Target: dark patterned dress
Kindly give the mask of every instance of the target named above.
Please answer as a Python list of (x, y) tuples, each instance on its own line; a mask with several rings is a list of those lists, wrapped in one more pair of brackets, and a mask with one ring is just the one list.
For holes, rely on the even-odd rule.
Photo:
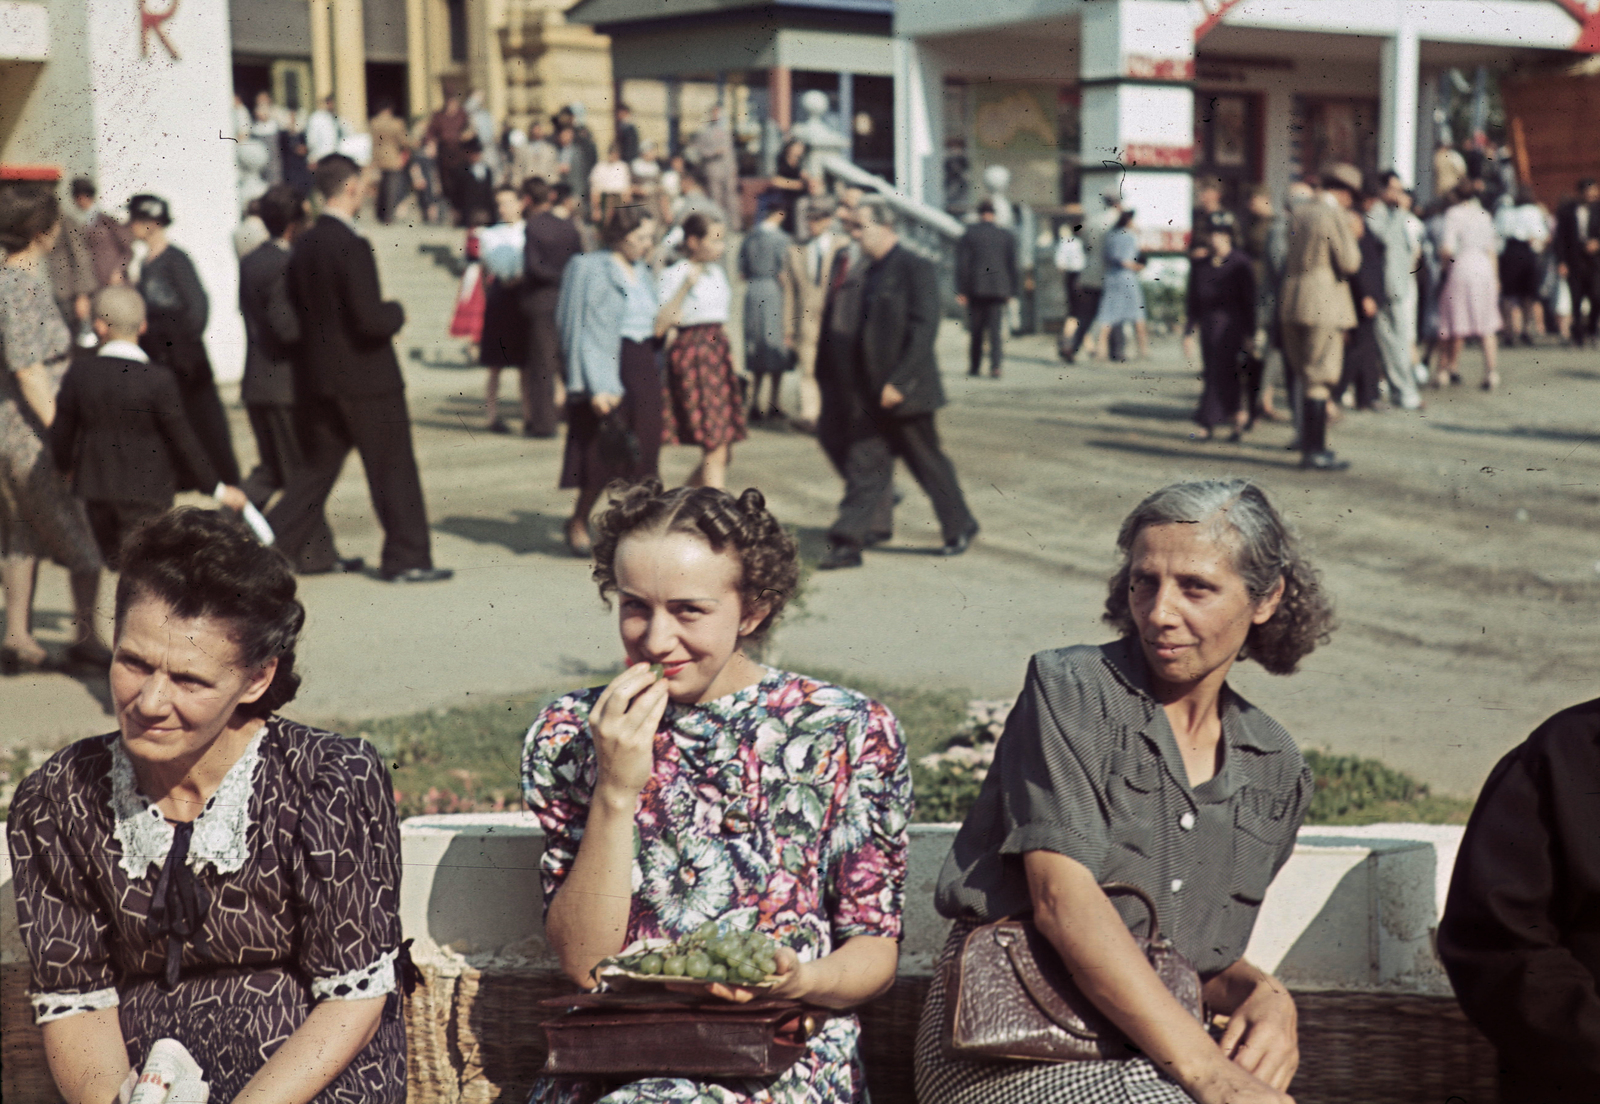
[(371, 1043), (314, 1099), (319, 1104), (399, 1103), (406, 1096), (405, 1034), (396, 982), (400, 839), (388, 775), (378, 754), (366, 743), (273, 717), (256, 736), (195, 822), (187, 862), (209, 906), (198, 936), (182, 945), (180, 979), (170, 992), (163, 988), (168, 939), (147, 934), (153, 894), (175, 830), (137, 788), (118, 733), (85, 739), (56, 754), (18, 787), (8, 821), (20, 932), (32, 960), (34, 1017), (41, 1023), (93, 1009), (116, 1007), (132, 1065), (140, 1068), (156, 1039), (174, 1037), (194, 1055), (219, 1102), (231, 1100), (322, 999), (355, 999), (389, 994), (381, 1025)]
[[(731, 296), (726, 275), (718, 265), (706, 265), (685, 301), (682, 314), (684, 321), (666, 355), (664, 444), (698, 445), (708, 450), (747, 439), (746, 416), (725, 328)], [(668, 269), (661, 275), (658, 296), (662, 304), (669, 301), (688, 277), (691, 263), (684, 261)]]
[[(758, 685), (698, 706), (669, 705), (655, 739), (653, 776), (640, 796), (628, 940), (681, 937), (713, 917), (769, 933), (811, 962), (854, 936), (901, 937), (911, 782), (898, 725), (890, 711), (854, 691), (771, 669)], [(540, 1080), (532, 1091), (531, 1104), (747, 1104), (840, 1104), (865, 1101), (866, 1082), (857, 1053), (859, 1020), (839, 1014), (809, 1041), (809, 1052), (776, 1079), (698, 1082), (661, 1076), (610, 1087), (594, 1081)], [(526, 737), (523, 767), (525, 798), (546, 831), (541, 876), (546, 908), (570, 872), (585, 825), (598, 766), (586, 719), (601, 689), (594, 688), (561, 698), (541, 713)]]

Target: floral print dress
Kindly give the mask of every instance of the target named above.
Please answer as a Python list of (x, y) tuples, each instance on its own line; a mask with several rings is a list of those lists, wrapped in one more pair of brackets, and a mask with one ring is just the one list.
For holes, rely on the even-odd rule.
[[(816, 960), (854, 936), (901, 937), (911, 797), (910, 777), (898, 724), (890, 711), (855, 691), (772, 669), (758, 684), (706, 704), (669, 706), (655, 740), (653, 776), (640, 796), (628, 939), (680, 938), (711, 918), (767, 932), (794, 949), (803, 961)], [(776, 1078), (697, 1082), (683, 1078), (649, 1078), (618, 1085), (589, 1080), (542, 1079), (535, 1086), (529, 1104), (661, 1104), (675, 1102), (803, 1104), (865, 1100), (866, 1082), (857, 1053), (859, 1022), (854, 1015), (837, 1015), (811, 1040), (808, 1054)], [(526, 737), (523, 765), (525, 798), (546, 831), (541, 880), (547, 910), (575, 861), (597, 775), (597, 759), (586, 721), (601, 688), (591, 688), (559, 699), (540, 714)]]

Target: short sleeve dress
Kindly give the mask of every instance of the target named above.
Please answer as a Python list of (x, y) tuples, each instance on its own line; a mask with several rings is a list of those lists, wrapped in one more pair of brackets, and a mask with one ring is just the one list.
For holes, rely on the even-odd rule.
[[(389, 996), (378, 1034), (315, 1099), (316, 1104), (399, 1104), (406, 1092), (405, 1033), (396, 978), (400, 948), (398, 823), (385, 764), (368, 744), (273, 717), (265, 723), (194, 823), (187, 859), (205, 916), (197, 934), (184, 942), (150, 921), (176, 831), (139, 791), (118, 733), (81, 740), (56, 754), (17, 788), (8, 823), (20, 933), (31, 959), (34, 1018), (41, 1023), (95, 1009), (116, 1007), (132, 1065), (142, 1066), (154, 1041), (174, 1037), (197, 1059), (216, 1100), (231, 1100), (322, 1000)], [(167, 957), (180, 953), (177, 983), (167, 988)]]
[[(700, 706), (670, 705), (655, 738), (654, 772), (640, 798), (628, 943), (644, 938), (680, 938), (711, 918), (768, 932), (795, 950), (803, 961), (816, 960), (855, 935), (901, 938), (911, 787), (903, 742), (894, 716), (881, 705), (854, 691), (770, 668), (759, 684)], [(596, 1081), (544, 1079), (535, 1084), (530, 1104), (658, 1104), (693, 1101), (721, 1104), (829, 1104), (865, 1101), (866, 1083), (857, 1052), (859, 1020), (840, 1014), (810, 1040), (808, 1053), (776, 1079), (697, 1082), (664, 1076), (610, 1086)], [(546, 832), (541, 878), (547, 908), (575, 862), (597, 773), (597, 760), (586, 721), (599, 687), (563, 697), (541, 713), (527, 735), (523, 764), (525, 798)]]
[(36, 364), (45, 364), (58, 388), (66, 372), (73, 341), (57, 307), (42, 267), (32, 271), (5, 263), (7, 253), (0, 249), (0, 556), (47, 556), (75, 573), (94, 573), (103, 563), (82, 505), (56, 468), (46, 441), (46, 431), (22, 395), (15, 373)]
[(1139, 252), (1136, 236), (1126, 228), (1116, 228), (1107, 234), (1104, 241), (1105, 272), (1102, 296), (1093, 326), (1114, 325), (1129, 322), (1143, 322), (1146, 317), (1146, 305), (1138, 274), (1124, 265), (1137, 259)]

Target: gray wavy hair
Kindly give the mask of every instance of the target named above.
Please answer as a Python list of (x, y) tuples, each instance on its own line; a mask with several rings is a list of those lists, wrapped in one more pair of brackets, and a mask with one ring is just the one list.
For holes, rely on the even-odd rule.
[(1327, 644), (1336, 626), (1332, 605), (1323, 589), (1319, 573), (1302, 554), (1295, 536), (1258, 485), (1246, 479), (1210, 479), (1171, 484), (1149, 495), (1124, 520), (1116, 540), (1123, 562), (1110, 582), (1103, 620), (1128, 637), (1137, 633), (1129, 603), (1131, 552), (1138, 535), (1149, 526), (1168, 524), (1199, 524), (1213, 540), (1233, 546), (1234, 566), (1253, 601), (1260, 602), (1282, 581), (1285, 589), (1275, 614), (1265, 623), (1252, 626), (1239, 658), (1253, 659), (1271, 673), (1288, 675), (1320, 644)]

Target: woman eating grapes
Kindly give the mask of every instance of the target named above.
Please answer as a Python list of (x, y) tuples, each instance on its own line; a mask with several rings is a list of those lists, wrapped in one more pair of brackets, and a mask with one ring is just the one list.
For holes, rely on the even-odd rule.
[[(756, 980), (777, 979), (768, 996), (844, 1011), (888, 990), (896, 970), (905, 880), (910, 780), (898, 723), (887, 709), (852, 690), (763, 666), (750, 657), (797, 588), (797, 548), (753, 488), (736, 498), (712, 487), (664, 489), (653, 479), (612, 493), (611, 504), (596, 523), (594, 577), (604, 598), (616, 600), (627, 669), (607, 686), (569, 694), (542, 711), (527, 735), (523, 764), (525, 797), (547, 834), (541, 870), (548, 940), (572, 980), (592, 987), (596, 965), (641, 940), (698, 938), (699, 949), (646, 964), (671, 975), (722, 980), (710, 990), (724, 1000), (749, 1001)], [(727, 1104), (865, 1100), (866, 1085), (857, 1051), (859, 1023), (852, 1014), (829, 1017), (796, 1064), (774, 1078), (704, 1081), (662, 1076), (622, 1083), (546, 1078), (535, 1084), (531, 1104), (649, 1104), (707, 1099)]]

